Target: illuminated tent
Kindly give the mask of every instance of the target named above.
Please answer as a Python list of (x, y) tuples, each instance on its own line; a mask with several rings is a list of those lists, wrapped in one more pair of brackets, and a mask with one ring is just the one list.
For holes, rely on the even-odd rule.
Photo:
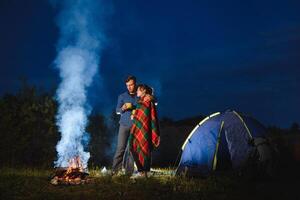
[[(269, 147), (265, 145), (267, 140), (265, 138), (266, 130), (262, 124), (250, 117), (241, 115), (235, 111), (226, 111), (222, 113), (218, 112), (207, 117), (203, 120), (195, 127), (187, 138), (182, 147), (181, 159), (175, 174), (184, 174), (192, 176), (207, 176), (211, 171), (226, 169), (239, 169), (246, 165), (253, 150), (260, 150), (259, 155), (261, 159), (268, 160), (271, 158), (271, 151)], [(257, 148), (261, 145), (268, 148)]]

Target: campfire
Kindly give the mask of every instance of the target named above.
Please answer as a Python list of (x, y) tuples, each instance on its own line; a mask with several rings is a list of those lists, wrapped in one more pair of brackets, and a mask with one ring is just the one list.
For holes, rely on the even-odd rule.
[(66, 168), (57, 168), (51, 180), (51, 184), (56, 185), (75, 185), (84, 184), (90, 182), (90, 180), (88, 177), (89, 173), (85, 172), (79, 156), (78, 156), (76, 157), (75, 157), (69, 161), (69, 166)]

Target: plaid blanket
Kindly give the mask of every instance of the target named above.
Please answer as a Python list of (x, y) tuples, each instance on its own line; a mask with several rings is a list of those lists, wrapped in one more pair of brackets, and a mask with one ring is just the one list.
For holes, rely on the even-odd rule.
[(135, 112), (133, 116), (133, 124), (130, 131), (129, 142), (129, 147), (136, 164), (139, 170), (146, 171), (150, 171), (151, 157), (151, 152), (154, 147), (158, 147), (160, 142), (159, 129), (156, 109), (154, 103), (151, 101), (142, 101), (137, 104)]

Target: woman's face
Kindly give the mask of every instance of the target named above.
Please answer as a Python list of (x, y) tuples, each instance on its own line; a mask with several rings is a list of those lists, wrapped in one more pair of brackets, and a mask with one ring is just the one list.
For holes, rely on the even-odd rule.
[(144, 90), (139, 87), (137, 90), (137, 97), (143, 97), (145, 94), (146, 90)]

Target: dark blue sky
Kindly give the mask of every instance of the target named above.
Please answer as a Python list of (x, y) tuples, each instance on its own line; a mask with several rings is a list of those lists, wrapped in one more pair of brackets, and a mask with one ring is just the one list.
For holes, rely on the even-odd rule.
[[(300, 1), (296, 0), (278, 1), (257, 0), (247, 1), (220, 1), (212, 0), (208, 1), (192, 0), (180, 1), (168, 0), (162, 1), (116, 0), (106, 2), (104, 7), (107, 12), (105, 31), (108, 40), (102, 55), (100, 70), (94, 85), (90, 90), (90, 101), (97, 110), (104, 112), (110, 112), (116, 104), (117, 95), (125, 89), (123, 81), (127, 74), (133, 74), (137, 76), (139, 81), (147, 83), (154, 87), (159, 100), (159, 108), (160, 116), (167, 116), (177, 119), (201, 114), (205, 115), (230, 108), (253, 116), (267, 125), (278, 125), (284, 127), (290, 126), (292, 122), (300, 122), (300, 92)], [(1, 0), (0, 5), (0, 54), (1, 58), (0, 81), (0, 93), (13, 92), (19, 87), (19, 77), (24, 76), (33, 84), (48, 89), (55, 89), (59, 82), (58, 73), (53, 67), (53, 61), (56, 55), (56, 46), (59, 36), (58, 29), (55, 23), (56, 10), (45, 0)]]

